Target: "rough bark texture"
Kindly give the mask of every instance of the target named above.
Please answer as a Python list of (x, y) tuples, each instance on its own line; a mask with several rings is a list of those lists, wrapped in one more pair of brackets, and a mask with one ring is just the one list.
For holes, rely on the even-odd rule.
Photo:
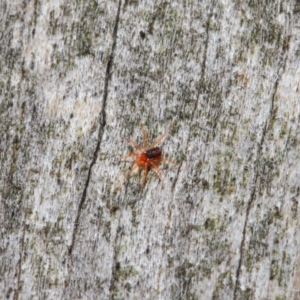
[[(0, 5), (0, 133), (0, 198), (0, 299), (295, 299), (300, 299), (299, 202), (300, 192), (300, 101), (299, 97), (300, 73), (300, 1), (183, 1), (121, 0), (117, 1), (1, 0)], [(145, 124), (151, 141), (162, 133), (172, 121), (174, 125), (163, 145), (164, 155), (180, 163), (179, 167), (170, 165), (162, 167), (165, 188), (153, 172), (149, 173), (146, 186), (142, 190), (140, 174), (124, 178), (132, 164), (119, 159), (132, 150), (122, 138), (126, 136), (142, 143), (141, 124)]]

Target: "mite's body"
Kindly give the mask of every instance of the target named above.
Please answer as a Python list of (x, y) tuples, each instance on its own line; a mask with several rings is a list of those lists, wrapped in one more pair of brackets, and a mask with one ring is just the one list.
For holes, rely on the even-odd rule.
[(126, 139), (129, 143), (133, 145), (138, 151), (130, 154), (123, 158), (131, 157), (135, 157), (135, 163), (131, 170), (129, 174), (138, 168), (143, 168), (143, 174), (142, 185), (144, 186), (146, 182), (147, 173), (152, 170), (156, 173), (163, 183), (163, 178), (160, 170), (158, 166), (161, 162), (166, 161), (170, 162), (176, 165), (176, 164), (168, 159), (162, 157), (162, 151), (160, 147), (157, 147), (158, 144), (162, 142), (169, 130), (170, 126), (169, 126), (165, 133), (160, 137), (149, 147), (147, 134), (144, 128), (142, 128), (143, 135), (144, 139), (144, 146), (142, 147), (135, 142), (127, 138)]
[(155, 147), (148, 150), (144, 151), (138, 156), (136, 160), (136, 164), (140, 167), (141, 167), (146, 164), (149, 164), (151, 168), (152, 163), (153, 164), (157, 165), (161, 162), (162, 158), (162, 152), (161, 148), (157, 147)]

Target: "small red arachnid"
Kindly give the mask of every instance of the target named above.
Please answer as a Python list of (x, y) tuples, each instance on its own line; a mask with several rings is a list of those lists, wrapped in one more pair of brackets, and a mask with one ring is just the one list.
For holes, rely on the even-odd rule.
[(133, 166), (128, 175), (128, 176), (134, 171), (139, 168), (142, 168), (143, 172), (142, 183), (143, 188), (146, 182), (147, 175), (150, 170), (154, 171), (160, 179), (164, 185), (163, 177), (159, 168), (159, 163), (166, 161), (171, 163), (177, 166), (177, 164), (170, 160), (166, 158), (162, 157), (162, 152), (161, 148), (157, 146), (163, 141), (167, 134), (172, 124), (170, 124), (164, 134), (163, 134), (154, 142), (149, 146), (147, 133), (143, 126), (142, 127), (143, 138), (144, 140), (143, 146), (138, 145), (136, 142), (130, 139), (126, 138), (125, 139), (138, 150), (123, 157), (123, 159), (130, 157), (135, 158), (135, 162)]

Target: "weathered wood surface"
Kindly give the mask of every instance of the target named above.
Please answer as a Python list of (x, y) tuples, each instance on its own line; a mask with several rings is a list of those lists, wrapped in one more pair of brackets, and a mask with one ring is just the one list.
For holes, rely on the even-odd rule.
[[(300, 105), (299, 92), (300, 6), (298, 1), (84, 1), (4, 1), (0, 3), (1, 52), (0, 69), (0, 112), (1, 148), (0, 215), (1, 229), (0, 252), (0, 273), (1, 299), (300, 299), (299, 206), (300, 180)], [(126, 136), (141, 142), (140, 124), (144, 123), (152, 139), (164, 131), (172, 121), (173, 127), (163, 146), (164, 154), (183, 164), (179, 167), (167, 166), (162, 169), (166, 183), (165, 189), (155, 175), (150, 172), (145, 189), (141, 188), (138, 174), (125, 181), (124, 175), (132, 165), (119, 159), (131, 150), (122, 137)]]

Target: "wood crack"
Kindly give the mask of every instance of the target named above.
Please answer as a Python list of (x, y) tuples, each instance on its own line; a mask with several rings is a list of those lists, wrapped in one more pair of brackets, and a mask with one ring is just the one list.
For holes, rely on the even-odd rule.
[[(212, 15), (211, 11), (206, 22), (206, 37), (205, 41), (203, 59), (202, 64), (200, 81), (204, 81), (205, 72), (206, 66), (207, 54), (209, 38), (209, 28)], [(172, 217), (172, 207), (171, 203), (174, 203), (175, 199), (175, 188), (177, 184), (179, 177), (179, 175), (182, 169), (182, 163), (180, 163), (180, 165), (177, 171), (171, 187), (171, 189), (172, 197), (171, 195), (172, 200), (168, 207), (168, 220), (170, 221)], [(197, 110), (199, 101), (199, 97), (201, 92), (201, 90), (199, 86), (197, 93), (197, 100), (194, 107), (191, 118), (191, 125), (193, 122), (195, 117), (195, 113)], [(186, 154), (189, 147), (191, 139), (191, 131), (189, 131), (187, 142), (185, 149)], [(169, 239), (167, 237), (168, 225), (166, 225), (164, 231), (164, 241), (167, 241)], [(162, 257), (165, 257), (166, 249), (167, 247), (166, 242), (164, 242), (162, 247), (163, 255)], [(158, 286), (161, 279), (162, 269), (162, 264), (160, 267), (158, 279)]]
[(103, 98), (102, 105), (100, 112), (99, 121), (99, 128), (97, 142), (96, 146), (91, 163), (90, 164), (87, 177), (82, 195), (80, 201), (78, 208), (77, 213), (74, 224), (72, 236), (72, 240), (68, 252), (71, 257), (74, 246), (78, 229), (79, 221), (82, 209), (86, 199), (87, 190), (90, 182), (92, 169), (96, 162), (97, 158), (99, 152), (104, 131), (106, 124), (106, 109), (107, 103), (109, 82), (111, 77), (111, 70), (113, 65), (114, 55), (115, 50), (117, 41), (117, 34), (120, 15), (121, 0), (119, 0), (118, 8), (113, 33), (113, 41), (111, 51), (107, 65), (106, 70), (105, 77)]

